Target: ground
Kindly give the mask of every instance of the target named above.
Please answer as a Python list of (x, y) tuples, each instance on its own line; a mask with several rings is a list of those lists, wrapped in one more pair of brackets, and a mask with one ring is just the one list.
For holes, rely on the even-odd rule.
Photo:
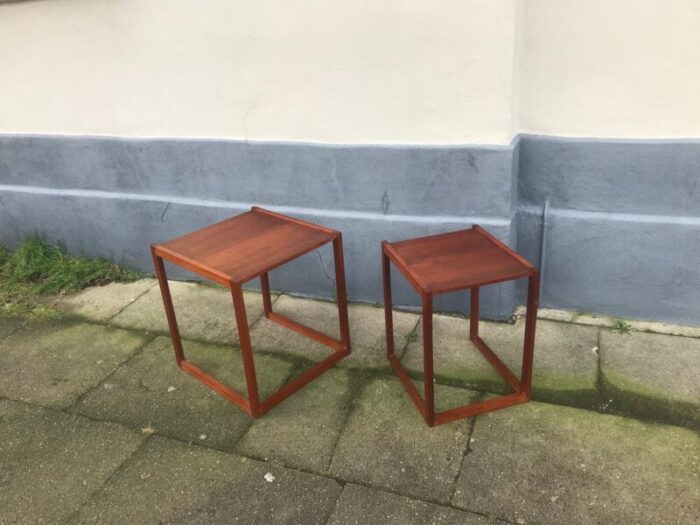
[[(152, 279), (125, 284), (111, 284), (50, 300), (65, 316), (54, 319), (0, 318), (0, 523), (400, 523), (700, 523), (700, 342), (695, 331), (645, 325), (645, 329), (685, 336), (640, 332), (614, 333), (607, 322), (574, 323), (551, 314), (538, 322), (533, 400), (527, 404), (428, 429), (384, 359), (384, 311), (368, 305), (350, 305), (353, 355), (262, 417), (253, 419), (176, 367), (158, 289)], [(188, 357), (241, 391), (245, 385), (229, 295), (225, 290), (189, 283), (172, 283)], [(435, 320), (436, 404), (442, 409), (503, 392), (503, 385), (467, 341), (468, 320), (438, 315)], [(245, 293), (262, 397), (327, 354), (324, 348), (263, 319), (260, 295)], [(334, 304), (276, 294), (274, 308), (331, 334), (337, 333)], [(397, 353), (418, 382), (421, 376), (420, 315), (408, 312), (395, 312)], [(523, 322), (511, 324), (481, 322), (481, 335), (507, 363), (517, 369)]]

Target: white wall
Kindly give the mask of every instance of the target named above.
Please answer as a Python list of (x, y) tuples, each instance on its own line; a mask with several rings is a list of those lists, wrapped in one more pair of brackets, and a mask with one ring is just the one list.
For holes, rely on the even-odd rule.
[(700, 0), (524, 0), (520, 74), (520, 103), (521, 127), (524, 131), (551, 135), (605, 137), (700, 137)]
[(131, 136), (198, 137), (338, 143), (505, 144), (519, 131), (556, 135), (603, 137), (700, 137), (700, 0), (296, 0), (40, 0), (0, 5), (0, 133), (101, 134)]
[(294, 2), (286, 0), (47, 0), (0, 5), (0, 133), (103, 134), (133, 136), (206, 137), (352, 143), (508, 143), (512, 137), (514, 22), (517, 0), (301, 0)]

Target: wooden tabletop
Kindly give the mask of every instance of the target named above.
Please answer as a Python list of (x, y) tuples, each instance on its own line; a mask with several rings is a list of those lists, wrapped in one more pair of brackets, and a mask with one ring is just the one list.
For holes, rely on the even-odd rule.
[(479, 226), (470, 229), (394, 242), (385, 244), (385, 252), (424, 292), (435, 293), (442, 293), (519, 278), (532, 275), (536, 270), (530, 263)]
[(232, 281), (240, 284), (269, 271), (334, 239), (338, 235), (337, 231), (253, 206), (250, 211), (153, 247), (156, 253), (165, 259), (178, 264), (194, 272), (205, 276), (225, 285)]

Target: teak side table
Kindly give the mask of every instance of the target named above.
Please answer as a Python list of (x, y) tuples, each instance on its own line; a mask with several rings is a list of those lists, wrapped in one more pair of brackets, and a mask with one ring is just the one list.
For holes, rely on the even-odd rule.
[[(253, 416), (260, 416), (327, 370), (350, 353), (349, 331), (342, 237), (338, 231), (253, 206), (250, 211), (162, 244), (153, 245), (151, 249), (178, 366)], [(169, 288), (163, 259), (216, 282), (231, 290), (247, 387), (247, 398), (221, 382), (185, 358)], [(337, 340), (274, 312), (272, 306), (268, 272), (329, 242), (333, 243), (338, 308), (341, 340)], [(332, 354), (264, 400), (260, 401), (248, 323), (242, 289), (242, 284), (256, 277), (260, 278), (263, 304), (265, 317), (285, 327), (317, 341), (334, 350)]]
[[(382, 247), (383, 277), (388, 359), (412, 400), (430, 427), (436, 425), (525, 402), (530, 398), (536, 320), (539, 296), (539, 272), (526, 260), (476, 224), (472, 229), (390, 243), (384, 240)], [(469, 288), (471, 293), (470, 340), (511, 387), (513, 393), (507, 395), (436, 413), (434, 407), (433, 336), (432, 327), (433, 295)], [(528, 296), (521, 379), (516, 377), (479, 336), (478, 330), (480, 286), (516, 279), (528, 277)], [(424, 362), (424, 393), (422, 397), (394, 353), (390, 260), (392, 261), (422, 297)]]

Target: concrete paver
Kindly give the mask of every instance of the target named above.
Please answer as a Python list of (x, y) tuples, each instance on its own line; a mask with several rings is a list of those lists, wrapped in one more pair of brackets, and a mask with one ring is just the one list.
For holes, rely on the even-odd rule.
[(243, 436), (236, 449), (240, 454), (281, 462), (287, 466), (300, 468), (308, 471), (324, 473), (329, 466), (334, 448), (347, 416), (350, 407), (351, 381), (350, 373), (346, 370), (330, 369), (303, 389), (288, 398), (264, 417), (256, 420)]
[(124, 283), (110, 283), (103, 286), (96, 286), (88, 288), (75, 295), (60, 295), (52, 297), (48, 302), (53, 306), (66, 313), (82, 317), (95, 322), (106, 322), (155, 286), (158, 282), (154, 279), (142, 279), (134, 282)]
[[(237, 407), (177, 367), (169, 337), (159, 337), (137, 356), (80, 400), (73, 410), (95, 418), (117, 421), (133, 428), (154, 429), (158, 434), (217, 448), (231, 449), (236, 441), (252, 422), (252, 418)], [(247, 397), (241, 357), (235, 348), (190, 342), (185, 345), (185, 352), (189, 359)], [(256, 368), (261, 399), (279, 388), (290, 374), (293, 365), (270, 356), (255, 356)]]
[(134, 456), (74, 518), (72, 523), (162, 523), (185, 524), (216, 523), (285, 524), (290, 523), (321, 524), (326, 522), (341, 491), (341, 487), (336, 481), (213, 450), (190, 446), (161, 438), (153, 437)]
[[(330, 470), (333, 475), (344, 479), (411, 496), (441, 502), (448, 502), (453, 489), (453, 484), (468, 444), (469, 432), (469, 422), (464, 420), (432, 428), (427, 426), (398, 380), (387, 378), (371, 381), (361, 394), (336, 447)], [(449, 387), (440, 387), (437, 391), (437, 397), (455, 406), (470, 402), (475, 394), (466, 390)]]
[(0, 400), (0, 519), (1, 523), (58, 523), (77, 510), (80, 504), (87, 500), (142, 443), (144, 436), (111, 423), (98, 423), (84, 418), (9, 400)]
[(605, 330), (601, 334), (601, 368), (605, 400), (611, 410), (655, 419), (700, 429), (700, 339), (694, 339), (635, 332), (620, 334)]
[(77, 398), (111, 373), (122, 363), (149, 341), (150, 337), (132, 332), (98, 325), (60, 321), (56, 322), (27, 322), (7, 338), (0, 340), (0, 394), (9, 398), (55, 407), (66, 407), (74, 403)]
[[(205, 285), (197, 283), (170, 281), (170, 289), (181, 337), (191, 339), (224, 344), (239, 344), (232, 299), (230, 291), (222, 287)], [(159, 333), (169, 333), (160, 288), (155, 286), (126, 308), (118, 315), (111, 320), (111, 325)], [(245, 291), (244, 295), (248, 322), (251, 326), (261, 317), (263, 312), (262, 299), (259, 293)]]
[(676, 427), (643, 423), (635, 420), (578, 409), (533, 402), (479, 416), (474, 427), (470, 453), (466, 454), (452, 502), (458, 507), (492, 515), (518, 523), (580, 523), (693, 524), (700, 520), (700, 438), (692, 431)]
[(476, 525), (497, 524), (496, 520), (491, 519), (475, 514), (464, 512), (453, 508), (437, 505), (349, 483), (344, 488), (336, 508), (329, 521), (329, 525), (383, 525), (388, 523), (406, 525), (421, 525), (425, 524), (444, 525)]
[[(385, 320), (383, 309), (371, 306), (354, 304), (349, 306), (349, 318), (352, 354), (341, 361), (338, 366), (356, 368), (382, 368), (387, 369)], [(251, 335), (253, 347), (259, 351), (290, 354), (314, 361), (318, 361), (329, 355), (330, 350), (324, 346), (263, 318), (254, 328)], [(338, 312), (336, 303), (282, 296), (273, 304), (273, 310), (335, 338), (339, 337)], [(409, 335), (415, 328), (419, 318), (417, 314), (402, 312), (394, 312), (394, 321), (395, 343), (398, 356), (402, 353)]]
[[(17, 316), (8, 316), (0, 315), (0, 341), (8, 337), (31, 322), (23, 317)], [(34, 322), (34, 326), (40, 326), (44, 321), (40, 322)]]
[[(545, 321), (539, 321), (537, 325), (533, 379), (533, 392), (535, 398), (554, 401), (558, 403), (586, 404), (593, 405), (597, 399), (598, 357), (598, 328)], [(461, 382), (466, 385), (499, 393), (506, 393), (507, 386), (494, 369), (469, 340), (469, 320), (463, 318), (435, 315), (434, 320), (434, 368), (436, 376), (448, 380)], [(481, 322), (479, 328), (480, 336), (516, 375), (520, 375), (524, 332), (524, 323), (521, 319), (514, 325), (503, 323)], [(423, 369), (422, 338), (420, 334), (409, 346), (401, 363), (408, 369), (420, 373)]]
[[(109, 323), (110, 289), (115, 289), (112, 305), (128, 304), (115, 318), (140, 332), (63, 319), (41, 321), (0, 315), (0, 522), (61, 522), (71, 515), (73, 522), (262, 523), (481, 523), (693, 523), (700, 522), (700, 436), (692, 429), (700, 429), (700, 339), (641, 333), (617, 334), (604, 328), (539, 320), (535, 352), (534, 391), (536, 399), (606, 410), (656, 421), (648, 423), (608, 414), (534, 402), (429, 429), (385, 361), (383, 310), (364, 305), (350, 305), (354, 354), (256, 421), (176, 366), (170, 338), (148, 335), (168, 330), (157, 286), (129, 305), (128, 285), (117, 288), (103, 287), (73, 297), (76, 316), (89, 316), (95, 302), (94, 320)], [(235, 342), (235, 321), (228, 291), (189, 283), (174, 283), (184, 331), (200, 342), (184, 339), (186, 357), (244, 394), (245, 383), (239, 349), (203, 341)], [(468, 341), (468, 320), (438, 315), (435, 322), (436, 408), (442, 410), (484, 398), (488, 394), (446, 384), (499, 392), (503, 382)], [(252, 326), (255, 359), (262, 398), (330, 351), (263, 319)], [(338, 332), (335, 304), (283, 296), (274, 304), (277, 311), (335, 336)], [(480, 322), (481, 335), (516, 373), (520, 367), (523, 321), (515, 325)], [(420, 331), (414, 332), (420, 316), (396, 313), (397, 354), (408, 344), (403, 363), (416, 372), (423, 370)], [(247, 293), (251, 323), (263, 313), (259, 294)], [(603, 393), (605, 404), (590, 403)], [(690, 428), (659, 424), (665, 421)]]

